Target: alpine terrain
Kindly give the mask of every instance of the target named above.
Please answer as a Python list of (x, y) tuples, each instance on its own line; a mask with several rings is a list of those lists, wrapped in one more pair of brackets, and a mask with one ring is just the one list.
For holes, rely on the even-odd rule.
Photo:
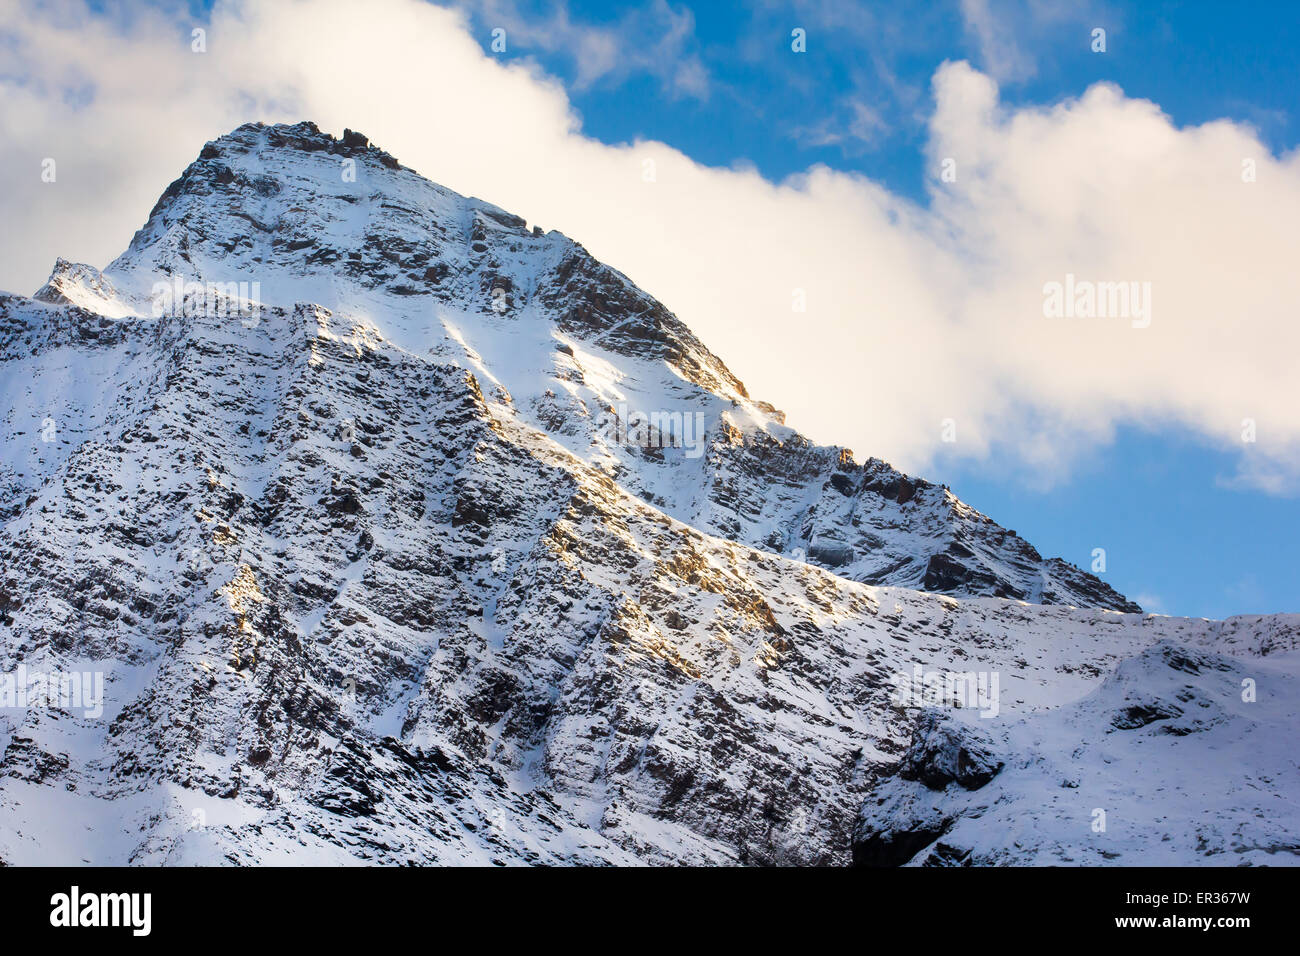
[(303, 124), (242, 127), (212, 142), (165, 192), (125, 252), (104, 270), (61, 260), (34, 296), (0, 294), (0, 859), (5, 864), (421, 863), (529, 864), (1300, 863), (1300, 615), (1194, 620), (1149, 615), (1096, 577), (1050, 557), (934, 484), (806, 439), (747, 389), (677, 316), (569, 238), (429, 182), (351, 130), (338, 139)]

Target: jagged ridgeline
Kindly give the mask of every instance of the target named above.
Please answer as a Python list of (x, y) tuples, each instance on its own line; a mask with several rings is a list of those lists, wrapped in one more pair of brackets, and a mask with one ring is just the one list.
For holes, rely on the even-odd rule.
[[(849, 862), (862, 806), (914, 744), (916, 709), (895, 699), (897, 676), (917, 668), (1000, 673), (1000, 721), (1085, 698), (1118, 663), (1163, 640), (1205, 645), (1246, 658), (1296, 646), (1294, 617), (1191, 621), (1150, 616), (1094, 576), (1051, 558), (933, 484), (805, 439), (758, 399), (665, 307), (566, 237), (427, 181), (355, 132), (336, 139), (307, 124), (245, 127), (210, 143), (163, 195), (124, 254), (103, 270), (62, 261), (36, 296), (1, 295), (0, 646), (5, 673), (100, 675), (101, 709), (46, 706), (33, 696), (0, 710), (0, 858), (9, 863), (378, 862)], [(62, 859), (50, 835), (72, 825), (91, 827), (96, 841)]]

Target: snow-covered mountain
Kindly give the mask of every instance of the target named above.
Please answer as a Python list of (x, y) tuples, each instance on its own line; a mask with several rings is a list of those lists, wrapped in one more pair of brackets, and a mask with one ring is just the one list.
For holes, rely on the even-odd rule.
[(1300, 854), (1300, 769), (1296, 761), (1296, 731), (1300, 724), (1300, 673), (1294, 653), (1277, 658), (1241, 658), (1186, 646), (1167, 639), (1122, 662), (1096, 689), (1078, 701), (988, 729), (980, 719), (962, 720), (963, 711), (927, 711), (896, 775), (878, 788), (864, 806), (855, 836), (855, 857), (862, 864), (963, 865), (1178, 865), (1198, 856), (1218, 866), (1295, 864)]
[[(897, 700), (898, 675), (937, 671), (1000, 675), (996, 728), (1052, 718), (1086, 733), (1105, 674), (1154, 645), (1294, 669), (1300, 616), (1207, 622), (1149, 616), (1094, 576), (1052, 559), (935, 485), (803, 439), (660, 304), (566, 237), (430, 183), (351, 131), (337, 140), (309, 124), (243, 127), (213, 142), (164, 194), (126, 252), (104, 270), (61, 261), (34, 298), (0, 295), (0, 522), (0, 673), (103, 673), (103, 715), (32, 705), (0, 706), (0, 860), (7, 862), (847, 862), (853, 855), (902, 862), (900, 844), (871, 834), (906, 830), (901, 809), (876, 822), (869, 808), (903, 785), (901, 756), (937, 732), (936, 715)], [(1285, 712), (1245, 704), (1205, 733), (1237, 741), (1255, 719), (1264, 734)], [(1266, 780), (1280, 798), (1300, 792), (1285, 750), (1268, 750)], [(1228, 816), (1253, 800), (1239, 787), (1211, 812)], [(1296, 843), (1293, 810), (1266, 838)], [(1175, 836), (1171, 851), (1195, 857), (1198, 845)]]

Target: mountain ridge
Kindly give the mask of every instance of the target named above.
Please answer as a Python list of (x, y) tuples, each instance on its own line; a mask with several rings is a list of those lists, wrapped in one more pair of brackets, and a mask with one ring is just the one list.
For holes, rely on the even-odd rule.
[[(0, 407), (6, 429), (0, 480), (0, 670), (100, 671), (106, 688), (102, 718), (55, 708), (0, 709), (0, 860), (12, 863), (850, 863), (867, 801), (892, 778), (915, 735), (915, 708), (891, 699), (891, 684), (913, 669), (1002, 674), (1000, 709), (1010, 721), (1085, 700), (1116, 667), (1164, 641), (1290, 668), (1300, 646), (1300, 615), (1244, 616), (1220, 622), (1161, 617), (1103, 604), (1125, 600), (1042, 560), (1033, 548), (936, 486), (810, 443), (753, 399), (674, 316), (556, 232), (538, 236), (408, 172), (352, 133), (345, 153), (313, 126), (240, 127), (191, 165), (121, 257), (103, 271), (62, 262), (36, 298), (0, 294)], [(623, 424), (637, 411), (703, 415), (699, 445)], [(204, 292), (156, 308), (155, 287), (195, 281)], [(360, 159), (357, 186), (338, 177), (346, 158)], [(952, 594), (918, 591), (934, 573)]]
[[(131, 289), (130, 276), (184, 275), (219, 283), (258, 276), (265, 298), (285, 306), (305, 300), (333, 308), (349, 299), (339, 293), (335, 270), (390, 299), (470, 306), (468, 320), (525, 320), (535, 313), (564, 335), (631, 358), (661, 362), (708, 395), (669, 388), (643, 398), (646, 415), (666, 409), (706, 413), (708, 429), (730, 440), (711, 442), (703, 501), (671, 503), (644, 481), (646, 498), (687, 522), (765, 549), (802, 554), (805, 560), (864, 583), (906, 586), (953, 594), (988, 594), (1032, 601), (1141, 610), (1098, 578), (1056, 558), (1045, 561), (1033, 547), (932, 482), (907, 476), (874, 457), (859, 466), (846, 448), (816, 446), (785, 425), (784, 416), (769, 404), (752, 400), (743, 385), (670, 311), (559, 232), (528, 231), (524, 220), (478, 199), (465, 199), (420, 177), (356, 132), (337, 140), (308, 122), (287, 126), (246, 125), (206, 145), (197, 160), (169, 186), (125, 252), (98, 277), (82, 271), (76, 280), (93, 289), (101, 281)], [(536, 425), (568, 418), (595, 446), (601, 443), (592, 426), (617, 412), (619, 389), (572, 390), (568, 396), (532, 381), (525, 412)], [(785, 508), (750, 521), (763, 490), (737, 486), (732, 476), (768, 468), (773, 461), (785, 475), (818, 480), (819, 487), (790, 497)], [(294, 165), (289, 175), (271, 176), (260, 162), (266, 153), (303, 156), (316, 176), (304, 187)], [(580, 382), (587, 372), (563, 342), (555, 342), (559, 377)], [(615, 474), (657, 469), (642, 455), (634, 464), (604, 443)], [(344, 182), (336, 163), (357, 161), (358, 183)], [(702, 401), (715, 396), (742, 408), (733, 415), (727, 407), (701, 409)], [(356, 206), (377, 206), (382, 216), (357, 223)], [(248, 237), (222, 227), (223, 220), (255, 224)], [(340, 181), (332, 196), (319, 192), (326, 169)], [(396, 190), (383, 178), (367, 189), (370, 177), (390, 177), (408, 189)], [(900, 526), (908, 538), (905, 544), (888, 540)], [(500, 381), (509, 395), (521, 392), (520, 385)], [(465, 362), (454, 345), (441, 353)]]

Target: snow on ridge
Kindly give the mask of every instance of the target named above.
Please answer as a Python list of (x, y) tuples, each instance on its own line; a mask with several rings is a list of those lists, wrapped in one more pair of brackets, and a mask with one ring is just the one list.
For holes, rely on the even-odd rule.
[[(997, 675), (1003, 718), (1077, 709), (1120, 662), (1163, 640), (1271, 662), (1295, 651), (1300, 616), (1249, 616), (1218, 623), (1143, 615), (1094, 577), (1052, 560), (935, 485), (809, 442), (758, 401), (663, 307), (568, 240), (427, 182), (354, 134), (337, 140), (304, 125), (243, 127), (211, 144), (164, 196), (128, 250), (103, 272), (60, 261), (38, 300), (0, 295), (0, 414), (6, 416), (0, 482), (0, 675), (22, 664), (102, 667), (111, 723), (34, 706), (0, 714), (0, 862), (253, 862), (846, 863), (859, 810), (909, 746), (916, 712), (891, 700), (893, 685), (914, 671)], [(155, 285), (258, 283), (256, 295), (154, 298)], [(634, 413), (658, 413), (662, 423), (704, 425), (680, 443), (628, 427)], [(62, 813), (95, 837), (57, 842)]]

